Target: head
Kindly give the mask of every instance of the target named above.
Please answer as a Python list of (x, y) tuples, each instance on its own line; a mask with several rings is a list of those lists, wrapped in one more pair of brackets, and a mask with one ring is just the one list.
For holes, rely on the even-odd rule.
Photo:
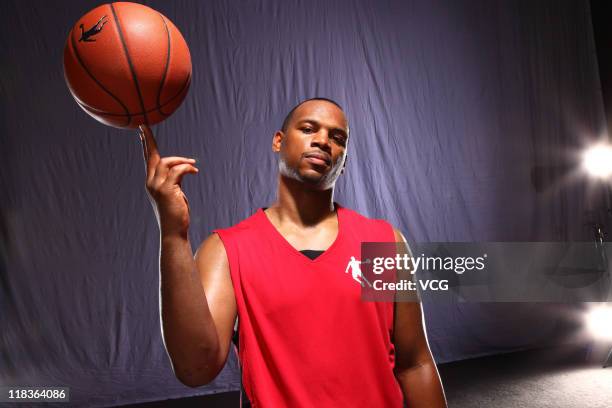
[(325, 190), (333, 187), (338, 177), (343, 173), (346, 163), (349, 132), (348, 122), (342, 109), (336, 102), (323, 98), (312, 98), (302, 102), (292, 109), (283, 122), (281, 129), (274, 134), (272, 146), (272, 150), (279, 154), (279, 171), (282, 175), (302, 182), (312, 188)]

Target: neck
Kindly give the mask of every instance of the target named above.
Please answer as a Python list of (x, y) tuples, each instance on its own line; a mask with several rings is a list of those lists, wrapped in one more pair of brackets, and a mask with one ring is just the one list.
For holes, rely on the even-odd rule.
[(333, 187), (326, 190), (306, 189), (303, 183), (279, 174), (279, 181), (278, 186), (277, 199), (269, 208), (269, 213), (272, 213), (279, 221), (288, 220), (292, 223), (303, 226), (311, 226), (317, 224), (326, 218), (334, 215), (334, 210), (333, 197), (334, 191)]

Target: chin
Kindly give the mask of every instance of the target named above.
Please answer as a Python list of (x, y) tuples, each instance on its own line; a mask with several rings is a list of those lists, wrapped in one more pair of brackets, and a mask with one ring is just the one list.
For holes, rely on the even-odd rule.
[[(338, 177), (332, 177), (332, 171), (328, 171), (324, 173), (319, 172), (311, 168), (293, 168), (283, 161), (279, 161), (279, 172), (285, 176), (305, 184), (309, 189), (318, 190), (326, 190), (332, 188), (335, 184), (335, 179)], [(333, 182), (329, 180), (333, 178)]]
[(308, 185), (311, 189), (322, 190), (327, 190), (331, 188), (335, 185), (335, 180), (330, 180), (329, 174), (325, 174), (321, 175), (314, 176), (316, 175), (302, 175), (301, 180), (304, 184)]

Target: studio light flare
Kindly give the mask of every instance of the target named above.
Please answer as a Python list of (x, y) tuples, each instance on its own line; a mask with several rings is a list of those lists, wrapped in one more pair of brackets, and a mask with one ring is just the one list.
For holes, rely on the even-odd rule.
[(600, 144), (588, 148), (583, 154), (583, 159), (582, 161), (584, 169), (592, 176), (600, 178), (606, 178), (612, 176), (612, 146), (607, 144)]
[(603, 339), (612, 340), (612, 307), (608, 305), (603, 305), (591, 308), (586, 316), (586, 321), (588, 329), (597, 337)]

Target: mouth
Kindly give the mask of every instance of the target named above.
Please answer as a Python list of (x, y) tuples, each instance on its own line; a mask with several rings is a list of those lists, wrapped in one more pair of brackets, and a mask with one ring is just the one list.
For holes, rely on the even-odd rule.
[(311, 153), (306, 153), (304, 156), (308, 161), (316, 165), (325, 165), (329, 166), (331, 163), (331, 157), (327, 154), (320, 152), (309, 152)]

